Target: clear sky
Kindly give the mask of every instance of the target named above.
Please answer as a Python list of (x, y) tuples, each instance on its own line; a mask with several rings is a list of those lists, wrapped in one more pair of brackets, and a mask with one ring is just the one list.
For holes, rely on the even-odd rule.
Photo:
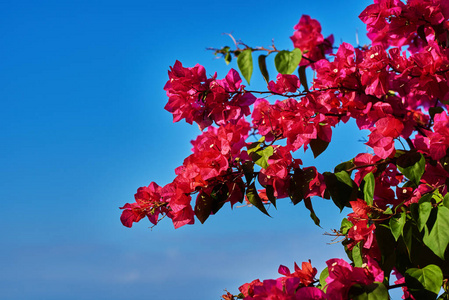
[[(167, 69), (178, 59), (186, 66), (204, 65), (208, 74), (216, 72), (221, 79), (235, 63), (228, 66), (204, 48), (229, 45), (233, 42), (222, 33), (228, 32), (250, 45), (269, 47), (273, 38), (278, 49), (293, 49), (289, 37), (302, 14), (308, 14), (321, 22), (324, 35), (334, 34), (337, 45), (344, 41), (355, 44), (358, 29), (361, 44), (366, 43), (365, 28), (357, 16), (371, 2), (356, 0), (338, 2), (321, 0), (309, 1), (178, 1), (129, 0), (47, 1), (0, 0), (0, 195), (1, 203), (0, 222), (2, 238), (0, 244), (0, 293), (2, 299), (86, 299), (219, 299), (224, 289), (235, 293), (239, 285), (257, 278), (276, 278), (279, 264), (290, 266), (308, 259), (321, 271), (326, 259), (345, 256), (341, 245), (326, 245), (331, 239), (322, 233), (338, 227), (342, 217), (331, 203), (314, 198), (317, 214), (322, 220), (323, 230), (313, 224), (302, 204), (294, 207), (286, 199), (269, 218), (253, 208), (231, 209), (227, 206), (203, 225), (185, 226), (175, 231), (169, 219), (150, 230), (150, 223), (144, 220), (131, 229), (121, 226), (119, 206), (132, 201), (136, 189), (153, 181), (163, 186), (174, 178), (174, 170), (190, 152), (190, 142), (199, 132), (198, 128), (184, 123), (172, 123), (172, 116), (163, 109), (167, 98), (162, 88), (167, 80)], [(317, 162), (320, 171), (325, 171), (365, 150), (366, 146), (360, 141), (365, 135), (350, 124), (336, 128), (333, 143)], [(251, 87), (263, 87), (261, 74), (254, 73)], [(312, 160), (300, 150), (298, 154), (306, 165), (313, 165)]]

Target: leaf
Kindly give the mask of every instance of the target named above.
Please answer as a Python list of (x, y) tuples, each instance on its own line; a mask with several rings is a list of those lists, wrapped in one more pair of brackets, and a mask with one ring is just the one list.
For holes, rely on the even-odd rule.
[(251, 161), (245, 161), (242, 165), (242, 167), (244, 174), (246, 180), (248, 184), (251, 182), (254, 177), (254, 163)]
[(405, 225), (406, 221), (406, 213), (404, 212), (402, 212), (399, 218), (391, 218), (389, 222), (390, 229), (396, 241), (397, 241), (400, 236), (403, 235), (403, 229)]
[(418, 218), (418, 228), (420, 232), (423, 230), (430, 215), (432, 208), (433, 208), (431, 203), (429, 202), (424, 202), (419, 204), (419, 210), (418, 208), (419, 213)]
[(304, 91), (307, 92), (309, 92), (307, 79), (306, 74), (306, 66), (300, 66), (298, 69), (298, 73), (301, 85), (304, 87)]
[(262, 200), (258, 194), (255, 185), (254, 181), (248, 188), (246, 192), (246, 195), (248, 199), (248, 201), (262, 212), (268, 216), (270, 216), (267, 211), (262, 201)]
[(416, 152), (409, 152), (402, 155), (398, 158), (397, 163), (398, 170), (406, 177), (411, 181), (417, 185), (419, 185), (420, 180), (425, 170), (425, 160), (424, 156), (420, 153)]
[(225, 184), (219, 184), (214, 187), (212, 191), (211, 196), (213, 200), (212, 202), (211, 209), (212, 214), (215, 214), (222, 208), (229, 196), (229, 189), (227, 185)]
[(425, 245), (431, 249), (437, 256), (444, 260), (444, 254), (446, 249), (449, 242), (449, 208), (442, 206), (438, 206), (437, 216), (434, 224), (428, 235), (424, 235), (423, 241)]
[(256, 163), (254, 164), (256, 164), (265, 169), (268, 167), (268, 160), (273, 154), (274, 150), (272, 146), (268, 146), (268, 147), (262, 150), (257, 150), (256, 152), (252, 152), (251, 155), (252, 160)]
[(290, 51), (285, 50), (281, 51), (276, 55), (274, 60), (277, 71), (282, 74), (292, 74), (294, 71), (298, 66), (302, 58), (302, 53), (300, 49), (295, 48), (294, 50)]
[(252, 53), (251, 49), (247, 49), (245, 50), (244, 50), (238, 55), (237, 60), (237, 64), (239, 69), (243, 76), (250, 85), (250, 81), (252, 74), (253, 70), (253, 66)]
[(267, 84), (268, 84), (269, 80), (269, 75), (266, 64), (266, 59), (267, 55), (259, 55), (258, 60), (259, 68), (261, 73)]
[(316, 139), (312, 139), (310, 142), (310, 146), (314, 155), (314, 158), (318, 157), (321, 153), (325, 151), (329, 144), (329, 142), (325, 141), (318, 137)]
[(363, 261), (361, 251), (361, 244), (360, 242), (354, 246), (352, 250), (352, 256), (355, 268), (356, 267), (362, 267)]
[(368, 173), (364, 178), (365, 185), (364, 186), (364, 199), (367, 204), (371, 206), (373, 205), (374, 190), (375, 186), (375, 181), (374, 174), (372, 173)]
[(308, 197), (304, 199), (304, 203), (306, 208), (310, 211), (310, 216), (314, 222), (317, 226), (321, 227), (320, 224), (320, 220), (316, 215), (314, 211), (310, 197)]
[(429, 113), (433, 121), (435, 115), (440, 113), (444, 111), (445, 110), (441, 107), (430, 107), (429, 109)]
[(421, 269), (415, 268), (411, 268), (405, 271), (405, 278), (406, 284), (409, 290), (416, 299), (435, 299), (440, 291), (443, 281), (443, 274), (440, 268), (435, 265), (431, 264)]
[(294, 171), (293, 175), (290, 180), (290, 184), (288, 190), (289, 197), (291, 198), (293, 204), (295, 205), (302, 201), (304, 198), (304, 189), (306, 185), (306, 181), (304, 175), (304, 171), (298, 168), (297, 167)]
[(197, 197), (195, 206), (194, 211), (196, 216), (201, 223), (204, 224), (204, 223), (210, 215), (212, 211), (212, 204), (213, 200), (211, 196), (206, 193), (202, 191), (201, 191)]
[(341, 212), (345, 206), (350, 208), (350, 201), (355, 201), (357, 198), (357, 193), (358, 189), (357, 186), (350, 176), (346, 171), (341, 171), (336, 173), (326, 172), (323, 173), (327, 189), (334, 202), (340, 209)]
[(372, 284), (366, 285), (356, 284), (351, 287), (349, 291), (349, 295), (348, 299), (359, 300), (382, 300), (389, 299), (389, 295), (386, 287), (383, 283), (379, 282), (373, 282)]
[(353, 223), (351, 222), (346, 218), (344, 218), (341, 223), (340, 232), (344, 235), (346, 235), (349, 230), (349, 229), (353, 227)]
[(269, 200), (273, 205), (276, 209), (276, 197), (274, 195), (274, 189), (272, 185), (267, 185), (266, 187), (265, 185), (266, 193), (266, 194)]
[(328, 266), (321, 272), (319, 279), (320, 284), (323, 291), (326, 291), (327, 287), (326, 284), (327, 286), (326, 280), (329, 276)]
[[(334, 172), (336, 173), (341, 171), (345, 171), (350, 169), (354, 167), (353, 159), (350, 160), (345, 162), (343, 162), (339, 164), (334, 168)], [(351, 174), (350, 172), (349, 174)]]
[(381, 259), (382, 264), (380, 265), (385, 274), (390, 274), (391, 271), (396, 264), (396, 254), (398, 253), (397, 248), (397, 244), (393, 236), (389, 227), (383, 224), (379, 224), (374, 232), (376, 239), (381, 255), (382, 261)]
[(226, 46), (223, 49), (225, 53), (224, 58), (225, 61), (228, 66), (229, 64), (232, 60), (232, 56), (230, 52), (230, 47)]
[(264, 136), (257, 142), (251, 143), (251, 144), (247, 146), (247, 151), (248, 155), (249, 155), (254, 152), (258, 151), (261, 147), (260, 145), (264, 142), (265, 138)]
[(448, 208), (449, 208), (449, 193), (448, 193), (444, 196), (443, 201), (443, 205)]
[(227, 52), (224, 57), (224, 59), (227, 65), (229, 65), (229, 64), (232, 60), (232, 54), (231, 56), (230, 52)]

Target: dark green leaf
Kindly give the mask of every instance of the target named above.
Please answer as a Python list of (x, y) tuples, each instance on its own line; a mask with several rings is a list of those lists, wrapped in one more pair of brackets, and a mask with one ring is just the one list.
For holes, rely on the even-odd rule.
[(440, 113), (444, 111), (445, 110), (441, 107), (430, 107), (429, 109), (429, 113), (432, 119), (433, 119), (435, 115)]
[(419, 204), (418, 226), (419, 231), (421, 232), (424, 228), (429, 217), (432, 209), (433, 208), (431, 203), (429, 202), (424, 202)]
[(349, 295), (348, 299), (359, 300), (384, 300), (389, 299), (388, 291), (384, 284), (379, 282), (373, 282), (372, 284), (368, 285), (355, 284), (355, 285), (351, 287), (349, 291)]
[(425, 170), (425, 160), (424, 156), (420, 153), (416, 152), (409, 152), (402, 155), (398, 158), (397, 163), (398, 170), (406, 177), (411, 181), (417, 185), (419, 185), (420, 180)]
[(242, 164), (242, 168), (245, 176), (245, 178), (248, 184), (251, 183), (252, 180), (254, 176), (254, 163), (251, 161), (247, 161)]
[(403, 234), (403, 229), (405, 225), (406, 221), (406, 213), (404, 212), (402, 212), (399, 217), (395, 217), (390, 219), (389, 223), (390, 229), (396, 241), (397, 241), (399, 237)]
[(237, 60), (237, 64), (239, 69), (241, 73), (248, 83), (249, 85), (253, 70), (252, 49), (247, 49), (245, 50), (244, 50), (238, 55)]
[(302, 58), (302, 53), (300, 49), (295, 48), (294, 50), (290, 51), (288, 51), (284, 50), (279, 52), (275, 57), (275, 66), (278, 72), (282, 74), (292, 74), (296, 68), (299, 64)]
[(256, 189), (254, 181), (248, 188), (246, 192), (246, 195), (248, 199), (248, 201), (262, 212), (267, 215), (269, 216), (269, 215), (264, 205), (262, 200), (258, 194), (257, 190)]
[(260, 55), (258, 58), (258, 62), (260, 71), (267, 84), (268, 84), (269, 80), (269, 75), (266, 64), (266, 59), (267, 55)]
[(309, 92), (307, 79), (306, 74), (306, 66), (300, 66), (298, 69), (298, 73), (301, 85), (304, 87), (304, 91), (307, 92)]
[(407, 253), (411, 259), (412, 254), (412, 250), (413, 234), (413, 229), (412, 222), (406, 222), (404, 226), (403, 227), (403, 231), (402, 236), (404, 244), (406, 248)]
[(368, 173), (364, 178), (364, 183), (365, 181), (364, 188), (364, 199), (367, 204), (371, 206), (372, 205), (373, 205), (374, 190), (375, 186), (375, 181), (374, 174), (372, 173)]
[(229, 189), (227, 185), (225, 184), (217, 184), (213, 189), (211, 196), (213, 200), (212, 202), (211, 209), (212, 214), (216, 214), (223, 206), (224, 204), (227, 200), (229, 196)]
[(350, 169), (355, 166), (353, 162), (353, 159), (350, 160), (339, 164), (334, 168), (334, 172), (336, 173), (342, 171), (346, 171)]
[(307, 183), (305, 179), (303, 170), (298, 168), (294, 170), (294, 174), (291, 178), (289, 188), (289, 196), (291, 199), (293, 204), (295, 205), (302, 201), (304, 198), (304, 190), (306, 186)]
[(276, 209), (276, 197), (274, 195), (274, 189), (272, 185), (268, 185), (264, 188), (266, 189), (266, 194), (269, 200), (273, 205)]
[(199, 221), (203, 224), (207, 219), (210, 215), (212, 211), (212, 204), (213, 200), (212, 197), (204, 192), (200, 192), (198, 196), (197, 195), (196, 204), (194, 210), (195, 214)]
[(329, 142), (325, 141), (318, 137), (316, 139), (312, 139), (310, 142), (310, 146), (314, 155), (314, 158), (318, 157), (321, 153), (325, 151), (329, 144)]
[(405, 272), (405, 276), (406, 284), (409, 290), (416, 299), (435, 299), (441, 288), (443, 281), (443, 274), (441, 270), (438, 266), (430, 264), (425, 267), (421, 269), (415, 268), (410, 268)]
[(305, 207), (310, 211), (310, 216), (314, 222), (317, 226), (321, 227), (320, 224), (320, 220), (316, 215), (314, 211), (310, 197), (306, 198), (304, 200)]
[(358, 188), (354, 181), (351, 178), (349, 174), (345, 171), (341, 171), (336, 173), (327, 172), (323, 173), (327, 189), (335, 204), (342, 210), (345, 206), (350, 208), (350, 201), (355, 201), (357, 198), (357, 194)]
[(444, 254), (446, 249), (449, 242), (449, 208), (442, 206), (438, 206), (437, 217), (433, 226), (428, 235), (424, 235), (423, 241), (436, 255), (442, 259), (444, 259)]
[(397, 244), (393, 236), (389, 227), (383, 224), (379, 224), (374, 232), (376, 239), (381, 255), (381, 267), (385, 274), (389, 274), (395, 265), (396, 261), (397, 248)]

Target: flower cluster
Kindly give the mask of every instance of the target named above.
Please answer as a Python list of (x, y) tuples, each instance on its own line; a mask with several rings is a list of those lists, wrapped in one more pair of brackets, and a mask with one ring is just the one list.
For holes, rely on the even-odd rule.
[(206, 72), (203, 66), (197, 65), (191, 68), (183, 68), (181, 62), (177, 61), (168, 73), (169, 79), (164, 88), (169, 98), (168, 102), (165, 107), (166, 110), (172, 113), (174, 122), (184, 119), (190, 124), (196, 122), (202, 130), (215, 122), (217, 125), (223, 125), (229, 122), (235, 123), (244, 116), (249, 115), (250, 111), (249, 107), (257, 99), (250, 93), (244, 92), (241, 78), (237, 71), (231, 69), (223, 80), (216, 79), (216, 74), (211, 78), (206, 78)]
[[(196, 218), (203, 224), (209, 216), (217, 213), (225, 203), (235, 204), (243, 201), (266, 214), (268, 205), (276, 206), (277, 199), (289, 198), (294, 205), (303, 202), (317, 226), (320, 222), (312, 206), (312, 197), (330, 198), (341, 211), (346, 207), (351, 211), (332, 235), (340, 238), (350, 261), (334, 258), (327, 261), (327, 267), (316, 280), (318, 272), (308, 261), (295, 266), (293, 271), (282, 265), (278, 271), (282, 276), (276, 279), (257, 280), (241, 285), (239, 296), (228, 293), (222, 297), (227, 300), (242, 299), (368, 299), (388, 299), (388, 289), (403, 287), (405, 297), (413, 299), (436, 299), (442, 286), (449, 295), (448, 279), (449, 211), (449, 33), (449, 2), (442, 0), (409, 0), (406, 4), (399, 0), (376, 0), (358, 16), (366, 24), (371, 45), (358, 48), (343, 42), (334, 55), (332, 51), (333, 37), (323, 38), (319, 21), (307, 16), (302, 16), (291, 39), (297, 51), (283, 53), (285, 57), (303, 52), (298, 75), (278, 74), (276, 80), (268, 81), (264, 56), (259, 57), (260, 70), (267, 81), (267, 90), (257, 92), (277, 98), (272, 100), (268, 97), (258, 99), (243, 85), (239, 73), (232, 68), (222, 80), (215, 75), (209, 78), (201, 65), (187, 68), (177, 61), (168, 73), (169, 79), (164, 88), (168, 97), (167, 110), (172, 113), (174, 121), (197, 122), (202, 132), (192, 143), (192, 152), (175, 171), (176, 176), (172, 182), (162, 187), (153, 182), (149, 186), (138, 188), (134, 203), (125, 203), (120, 221), (128, 227), (146, 217), (155, 225), (164, 215), (171, 219), (175, 228), (194, 223)], [(311, 150), (316, 157), (326, 150), (332, 139), (332, 128), (353, 119), (359, 129), (370, 131), (366, 143), (367, 151), (337, 165), (332, 172), (319, 172), (315, 166), (303, 167), (297, 149)], [(227, 55), (267, 49), (255, 48), (236, 42), (236, 51), (225, 50)], [(305, 70), (309, 66), (315, 75), (309, 89)], [(398, 280), (392, 284), (389, 274), (394, 274)], [(279, 51), (273, 46), (267, 55)]]

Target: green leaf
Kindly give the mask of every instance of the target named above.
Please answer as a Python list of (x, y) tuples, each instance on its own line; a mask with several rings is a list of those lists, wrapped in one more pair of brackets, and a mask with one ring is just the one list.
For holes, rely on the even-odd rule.
[(251, 143), (251, 144), (247, 146), (247, 151), (248, 155), (252, 155), (250, 154), (257, 151), (261, 148), (261, 144), (264, 142), (265, 138), (264, 135), (258, 142)]
[(251, 161), (245, 161), (242, 165), (242, 167), (244, 174), (246, 180), (248, 184), (251, 183), (251, 182), (254, 177), (254, 163)]
[(444, 196), (443, 201), (443, 205), (448, 208), (449, 208), (449, 193), (448, 193)]
[(428, 235), (424, 235), (423, 241), (425, 245), (429, 247), (437, 256), (444, 260), (444, 254), (446, 249), (449, 242), (449, 208), (442, 206), (438, 206), (437, 216), (434, 224)]
[(382, 300), (389, 299), (388, 291), (384, 284), (380, 282), (374, 282), (369, 285), (356, 284), (351, 287), (349, 291), (349, 295), (348, 299), (359, 300)]
[(300, 66), (298, 69), (298, 73), (301, 85), (304, 87), (304, 91), (307, 92), (309, 92), (307, 79), (306, 74), (306, 66)]
[(224, 59), (227, 65), (229, 65), (229, 64), (232, 60), (232, 54), (231, 56), (230, 52), (227, 52), (224, 57)]
[(364, 188), (364, 199), (367, 204), (371, 206), (372, 205), (373, 205), (374, 190), (375, 186), (375, 181), (374, 174), (372, 173), (368, 173), (364, 178), (364, 183), (365, 181)]
[(444, 111), (445, 110), (441, 107), (430, 107), (429, 110), (429, 114), (433, 120), (435, 115), (440, 113)]
[(355, 201), (357, 198), (357, 194), (358, 188), (355, 182), (351, 178), (349, 174), (345, 171), (341, 171), (336, 173), (326, 172), (323, 173), (324, 179), (325, 179), (326, 187), (336, 206), (340, 208), (341, 212), (345, 206), (350, 208), (350, 201)]
[(385, 211), (382, 213), (389, 215), (393, 214), (393, 212), (390, 207), (387, 207)]
[(418, 220), (418, 228), (420, 232), (423, 230), (430, 215), (432, 208), (433, 208), (431, 203), (429, 202), (424, 202), (419, 204), (419, 210), (418, 208), (419, 213)]
[(340, 232), (345, 235), (348, 233), (349, 229), (353, 227), (353, 223), (348, 220), (349, 219), (344, 218), (341, 223), (341, 225)]
[(250, 81), (252, 74), (253, 70), (253, 66), (252, 53), (251, 49), (247, 49), (245, 50), (244, 50), (238, 55), (237, 60), (237, 64), (239, 69), (243, 76), (250, 85)]
[(310, 211), (310, 216), (314, 222), (317, 226), (321, 227), (320, 224), (320, 220), (316, 215), (314, 211), (310, 197), (308, 197), (304, 199), (304, 203), (306, 208)]
[(302, 53), (300, 49), (295, 48), (294, 50), (290, 51), (285, 50), (281, 51), (276, 55), (274, 60), (277, 71), (282, 74), (292, 74), (294, 71), (298, 66), (302, 58)]
[(399, 217), (400, 218), (391, 218), (389, 222), (390, 229), (396, 241), (397, 241), (399, 237), (403, 234), (403, 229), (406, 222), (406, 213), (404, 212), (402, 212)]
[(334, 172), (336, 173), (341, 171), (345, 171), (350, 169), (354, 167), (353, 159), (350, 160), (345, 162), (343, 162), (339, 164), (334, 168)]
[(411, 181), (417, 185), (419, 185), (420, 180), (425, 170), (425, 160), (424, 156), (420, 153), (416, 152), (409, 152), (402, 155), (398, 158), (397, 163), (398, 170), (406, 177)]
[(262, 212), (268, 216), (270, 216), (267, 211), (264, 205), (262, 200), (259, 196), (256, 189), (254, 181), (248, 188), (246, 192), (246, 195), (248, 199), (248, 201)]
[(225, 184), (217, 184), (213, 189), (211, 194), (210, 196), (212, 197), (213, 201), (212, 200), (211, 210), (212, 214), (215, 214), (222, 208), (229, 196), (229, 189), (227, 185)]
[(206, 193), (202, 191), (197, 197), (195, 206), (194, 210), (195, 214), (199, 221), (203, 224), (207, 219), (210, 215), (212, 211), (212, 204), (213, 200), (211, 196)]
[(312, 139), (310, 142), (310, 146), (314, 155), (314, 158), (318, 157), (321, 153), (325, 151), (329, 144), (329, 142), (325, 141), (318, 137), (316, 139)]
[(229, 65), (229, 64), (232, 60), (232, 56), (230, 52), (230, 47), (226, 46), (223, 48), (224, 54), (225, 52), (224, 59), (227, 65)]
[(259, 55), (258, 60), (259, 68), (261, 73), (267, 84), (268, 84), (269, 80), (269, 75), (266, 64), (266, 59), (267, 55)]
[(276, 197), (274, 195), (274, 189), (272, 185), (267, 185), (266, 187), (265, 185), (266, 193), (266, 194), (269, 200), (273, 205), (276, 209)]
[(411, 268), (405, 271), (405, 279), (407, 287), (412, 294), (416, 299), (435, 299), (440, 291), (443, 281), (443, 274), (440, 268), (435, 265), (431, 264), (421, 269), (415, 268)]
[(257, 150), (256, 152), (252, 152), (251, 155), (252, 160), (256, 163), (254, 164), (256, 164), (265, 169), (268, 167), (268, 160), (273, 154), (274, 150), (272, 146), (268, 146), (268, 147), (262, 150)]
[(290, 180), (290, 184), (288, 189), (289, 196), (292, 201), (293, 204), (295, 205), (302, 201), (304, 198), (304, 190), (306, 187), (307, 183), (304, 175), (304, 171), (303, 170), (299, 168), (295, 168), (294, 171), (293, 175)]
[(326, 291), (327, 287), (326, 284), (327, 286), (326, 280), (329, 276), (329, 274), (328, 267), (326, 267), (320, 274), (319, 280), (321, 287), (322, 290), (325, 291)]
[(352, 256), (355, 268), (356, 267), (362, 267), (363, 261), (361, 251), (361, 244), (360, 242), (354, 246), (352, 250)]

